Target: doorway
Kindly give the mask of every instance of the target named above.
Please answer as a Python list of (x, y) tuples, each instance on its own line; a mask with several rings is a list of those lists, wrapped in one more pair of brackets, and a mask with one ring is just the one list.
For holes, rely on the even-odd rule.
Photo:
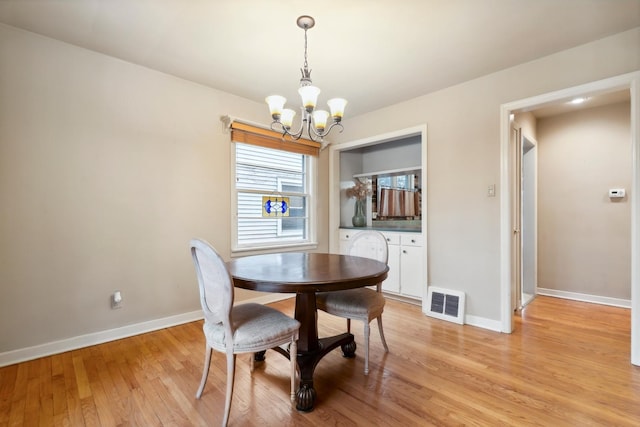
[[(514, 112), (528, 111), (536, 108), (567, 101), (575, 97), (624, 90), (629, 90), (631, 101), (631, 138), (633, 157), (633, 176), (630, 194), (631, 206), (631, 305), (631, 364), (640, 365), (640, 327), (636, 327), (640, 319), (640, 277), (637, 260), (640, 253), (640, 204), (638, 200), (640, 183), (640, 147), (639, 143), (640, 127), (639, 107), (640, 97), (640, 72), (628, 74), (505, 104), (501, 105), (501, 188), (505, 189), (501, 194), (500, 204), (501, 216), (501, 318), (502, 332), (510, 333), (513, 329), (515, 302), (518, 298), (514, 295), (514, 277), (523, 277), (517, 270), (521, 267), (512, 263), (517, 250), (522, 250), (521, 246), (514, 243), (514, 235), (520, 231), (520, 225), (513, 219), (514, 206), (521, 206), (521, 192), (514, 183), (513, 177), (518, 166), (515, 160), (523, 156), (515, 156), (511, 146), (512, 130), (510, 115)], [(524, 291), (523, 280), (520, 290)]]
[(516, 313), (520, 313), (522, 309), (534, 299), (537, 293), (537, 155), (537, 143), (534, 138), (526, 134), (523, 128), (518, 122), (518, 117), (511, 122), (514, 152), (514, 201), (514, 255), (513, 259), (514, 271), (514, 299), (513, 306)]

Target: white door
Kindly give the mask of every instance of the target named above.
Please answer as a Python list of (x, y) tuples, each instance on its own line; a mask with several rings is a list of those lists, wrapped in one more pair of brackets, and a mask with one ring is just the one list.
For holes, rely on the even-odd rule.
[(424, 281), (423, 280), (423, 266), (422, 247), (416, 246), (403, 245), (401, 248), (400, 259), (400, 268), (402, 272), (401, 281), (401, 291), (402, 295), (412, 297), (423, 298)]

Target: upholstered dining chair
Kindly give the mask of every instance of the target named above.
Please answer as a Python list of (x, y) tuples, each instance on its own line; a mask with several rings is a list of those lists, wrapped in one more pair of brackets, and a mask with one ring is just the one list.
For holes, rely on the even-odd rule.
[(222, 425), (226, 426), (229, 418), (234, 382), (236, 354), (251, 353), (251, 371), (253, 371), (253, 353), (265, 351), (276, 347), (290, 345), (289, 351), (291, 364), (291, 400), (295, 401), (295, 389), (297, 342), (300, 325), (298, 321), (277, 310), (260, 304), (250, 303), (234, 306), (234, 291), (233, 282), (224, 262), (212, 246), (203, 240), (193, 239), (190, 243), (192, 256), (199, 285), (200, 299), (204, 315), (203, 329), (206, 340), (205, 358), (202, 379), (195, 398), (201, 398), (207, 379), (211, 361), (212, 349), (226, 354), (227, 370), (225, 410)]
[[(381, 292), (382, 283), (378, 283), (374, 289), (366, 288), (360, 288), (348, 290), (318, 293), (316, 300), (317, 308), (330, 314), (347, 319), (347, 331), (351, 331), (351, 319), (360, 320), (364, 323), (365, 357), (364, 374), (369, 375), (369, 350), (370, 322), (376, 317), (381, 340), (386, 353), (389, 351), (384, 335), (382, 321), (382, 315), (385, 304), (385, 299)], [(388, 248), (386, 239), (382, 233), (372, 230), (367, 230), (358, 233), (350, 242), (347, 250), (347, 254), (375, 259), (386, 264), (388, 260)]]

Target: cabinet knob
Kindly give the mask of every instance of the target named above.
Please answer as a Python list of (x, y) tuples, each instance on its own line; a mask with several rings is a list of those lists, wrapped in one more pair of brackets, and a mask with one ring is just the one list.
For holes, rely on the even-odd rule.
[(401, 251), (405, 254), (408, 252), (405, 250)]
[(410, 241), (413, 243), (417, 242), (413, 239)]

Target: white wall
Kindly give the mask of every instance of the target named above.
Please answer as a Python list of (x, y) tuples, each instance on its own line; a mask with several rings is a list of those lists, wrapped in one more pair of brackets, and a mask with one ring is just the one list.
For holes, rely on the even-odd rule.
[(375, 173), (383, 171), (421, 168), (421, 144), (420, 137), (404, 138), (401, 143), (387, 142), (369, 146), (363, 150), (362, 159), (362, 169), (361, 173)]
[(535, 115), (531, 112), (522, 112), (514, 115), (514, 127), (520, 127), (522, 130), (522, 135), (530, 139), (536, 140), (537, 136), (537, 119)]
[(477, 323), (496, 322), (500, 321), (500, 214), (499, 205), (504, 189), (497, 188), (498, 197), (487, 197), (487, 185), (500, 183), (500, 143), (499, 112), (501, 104), (633, 71), (640, 70), (640, 27), (626, 32), (562, 52), (361, 116), (345, 121), (345, 132), (340, 135), (340, 142), (348, 142), (426, 123), (428, 127), (428, 188), (425, 194), (428, 199), (428, 284), (463, 291), (467, 294), (467, 319)]
[(545, 289), (626, 300), (631, 300), (631, 208), (628, 197), (621, 199), (610, 199), (607, 192), (611, 188), (625, 188), (628, 193), (631, 189), (632, 169), (630, 118), (630, 106), (628, 102), (602, 107), (598, 107), (538, 120), (539, 166), (538, 203), (539, 201), (538, 286)]
[[(228, 259), (230, 246), (230, 149), (229, 134), (224, 132), (219, 117), (226, 114), (258, 122), (269, 120), (266, 106), (122, 61), (0, 24), (0, 354), (34, 346), (200, 310), (196, 281), (188, 246), (189, 238), (200, 237), (209, 241)], [(123, 309), (110, 310), (110, 294), (117, 289), (123, 293)], [(326, 212), (320, 212), (320, 250), (326, 250)], [(326, 182), (327, 160), (320, 160), (320, 182)], [(327, 190), (321, 188), (319, 208), (326, 209)], [(236, 292), (238, 300), (251, 294)]]

